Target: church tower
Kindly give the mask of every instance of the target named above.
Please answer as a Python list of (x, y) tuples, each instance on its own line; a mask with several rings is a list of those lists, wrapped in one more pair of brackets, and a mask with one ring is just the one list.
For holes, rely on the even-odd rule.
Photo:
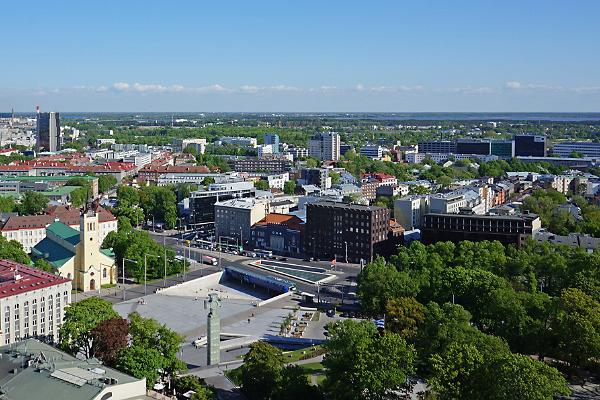
[(82, 214), (80, 218), (80, 247), (82, 265), (84, 273), (84, 286), (86, 290), (97, 290), (101, 287), (102, 283), (103, 266), (101, 262), (100, 249), (101, 245), (100, 238), (98, 214), (91, 209), (87, 209)]

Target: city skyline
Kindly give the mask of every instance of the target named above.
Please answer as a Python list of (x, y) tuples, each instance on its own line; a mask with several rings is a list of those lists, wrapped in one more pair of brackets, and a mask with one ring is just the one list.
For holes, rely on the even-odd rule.
[(397, 4), (349, 2), (303, 2), (302, 6), (266, 1), (255, 3), (233, 2), (226, 5), (179, 2), (176, 8), (159, 2), (109, 2), (99, 5), (74, 3), (57, 4), (50, 8), (36, 1), (25, 5), (13, 3), (4, 6), (7, 18), (0, 30), (10, 41), (9, 61), (0, 66), (4, 78), (0, 88), (0, 110), (30, 111), (38, 103), (46, 111), (172, 111), (391, 112), (463, 112), (514, 111), (537, 112), (599, 111), (600, 79), (595, 71), (600, 56), (593, 50), (600, 30), (593, 20), (600, 10), (600, 4), (590, 1), (576, 2), (487, 2), (464, 1), (448, 3), (437, 1), (421, 4)]

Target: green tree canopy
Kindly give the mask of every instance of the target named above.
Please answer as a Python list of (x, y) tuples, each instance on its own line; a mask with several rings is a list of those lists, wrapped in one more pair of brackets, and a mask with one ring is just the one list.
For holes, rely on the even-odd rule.
[(49, 202), (48, 197), (40, 193), (31, 191), (26, 191), (18, 207), (19, 214), (24, 215), (41, 214), (46, 208)]
[(61, 348), (75, 355), (80, 354), (87, 358), (94, 357), (96, 348), (92, 330), (104, 321), (118, 317), (118, 315), (112, 308), (112, 304), (106, 300), (96, 297), (90, 297), (75, 303), (69, 304), (65, 309), (64, 321), (60, 329), (59, 335)]
[(414, 372), (414, 363), (417, 355), (412, 345), (408, 345), (400, 335), (392, 333), (380, 335), (373, 323), (369, 321), (358, 322), (351, 320), (345, 320), (328, 326), (329, 339), (324, 345), (328, 353), (323, 362), (327, 370), (323, 388), (331, 399), (345, 400), (370, 399), (379, 399), (390, 390), (403, 385), (408, 377)]

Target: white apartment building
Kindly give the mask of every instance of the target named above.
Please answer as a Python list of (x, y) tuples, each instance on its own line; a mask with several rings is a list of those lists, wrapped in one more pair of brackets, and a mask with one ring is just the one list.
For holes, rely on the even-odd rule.
[(257, 147), (257, 139), (252, 137), (231, 137), (225, 136), (227, 137), (221, 137), (219, 141), (218, 140), (219, 144), (228, 144), (244, 146), (250, 147), (254, 148)]
[(429, 211), (429, 196), (423, 195), (415, 195), (413, 196), (407, 196), (394, 201), (394, 218), (407, 230), (418, 229), (421, 225), (421, 217)]
[(269, 175), (263, 178), (269, 183), (269, 188), (274, 189), (272, 188), (284, 190), (283, 189), (284, 185), (288, 180), (289, 182), (289, 173), (285, 172), (285, 173)]
[(46, 338), (54, 341), (58, 341), (58, 332), (63, 320), (65, 307), (71, 302), (71, 280), (66, 278), (8, 260), (0, 260), (0, 310), (2, 314), (0, 329), (0, 342), (6, 345), (16, 342), (23, 338), (32, 337)]
[(269, 155), (274, 154), (274, 152), (273, 145), (269, 144), (265, 144), (263, 145), (259, 145), (257, 148), (257, 156), (261, 158), (265, 156), (265, 155)]
[(309, 155), (320, 160), (325, 160), (338, 161), (340, 156), (340, 146), (341, 142), (340, 135), (335, 132), (322, 132), (315, 135), (309, 139)]
[(578, 153), (585, 157), (600, 158), (600, 143), (596, 142), (565, 142), (557, 143), (553, 145), (552, 150), (553, 155), (557, 155), (561, 157), (570, 157), (573, 152)]
[(288, 153), (292, 155), (295, 160), (308, 157), (309, 153), (308, 149), (300, 147), (295, 147), (291, 148), (288, 148), (286, 153)]
[(174, 152), (182, 152), (186, 147), (191, 146), (196, 149), (199, 154), (204, 154), (207, 141), (205, 138), (188, 138), (186, 139), (173, 139), (172, 144), (172, 148)]

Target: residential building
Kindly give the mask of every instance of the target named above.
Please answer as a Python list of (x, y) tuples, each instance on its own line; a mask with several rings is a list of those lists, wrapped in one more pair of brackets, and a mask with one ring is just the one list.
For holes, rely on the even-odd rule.
[(378, 145), (365, 145), (367, 146), (363, 146), (360, 150), (360, 155), (361, 155), (374, 160), (380, 160), (383, 156), (383, 154), (384, 148)]
[(294, 160), (305, 158), (309, 156), (309, 152), (308, 149), (300, 147), (291, 147), (287, 149), (288, 153), (293, 155)]
[(269, 205), (267, 201), (254, 198), (238, 198), (229, 200), (217, 202), (214, 206), (215, 210), (215, 234), (218, 240), (224, 242), (231, 239), (237, 242), (241, 246), (251, 240), (251, 227), (266, 216), (269, 212)]
[(352, 145), (348, 144), (341, 143), (340, 146), (340, 154), (343, 155), (350, 151), (354, 151), (354, 147)]
[(122, 161), (127, 163), (131, 163), (135, 165), (136, 167), (141, 168), (151, 163), (152, 159), (152, 154), (148, 153), (143, 153), (137, 152), (134, 154), (130, 155), (123, 157), (122, 156)]
[(172, 148), (173, 152), (181, 152), (190, 146), (196, 150), (200, 154), (204, 154), (207, 142), (206, 138), (191, 138), (181, 139), (175, 138), (172, 142)]
[(146, 380), (134, 378), (115, 369), (110, 368), (95, 358), (81, 359), (73, 356), (41, 341), (34, 339), (26, 339), (0, 348), (0, 385), (6, 399), (17, 400), (35, 400), (58, 399), (81, 400), (133, 400), (150, 399), (146, 395)]
[(592, 167), (598, 165), (600, 161), (593, 158), (586, 157), (582, 158), (572, 157), (552, 157), (520, 156), (515, 157), (525, 163), (536, 163), (543, 162), (548, 163), (553, 165), (557, 165), (564, 166), (571, 169), (583, 169)]
[(422, 216), (428, 212), (429, 212), (429, 196), (425, 195), (413, 195), (401, 198), (394, 201), (394, 219), (406, 230), (412, 230), (420, 228)]
[(107, 144), (112, 145), (116, 144), (116, 139), (112, 138), (97, 138), (96, 141), (96, 147), (100, 147), (103, 145)]
[(101, 249), (102, 241), (102, 232), (100, 228), (98, 213), (91, 208), (82, 213), (80, 220), (80, 229), (76, 230), (59, 221), (55, 221), (46, 228), (46, 237), (32, 248), (31, 254), (34, 259), (43, 259), (50, 263), (54, 269), (59, 275), (73, 280), (73, 286), (75, 290), (89, 291), (100, 290), (102, 285), (116, 283), (116, 269), (113, 250), (107, 249)]
[[(10, 345), (24, 338), (31, 337), (37, 337), (52, 341), (57, 341), (60, 327), (63, 321), (64, 309), (71, 301), (71, 295), (72, 287), (69, 279), (50, 273), (8, 260), (0, 260), (0, 310), (3, 316), (0, 331), (0, 342), (5, 345)], [(3, 361), (4, 357), (0, 357), (0, 365)], [(10, 399), (14, 398), (11, 393)]]
[[(19, 216), (11, 216), (0, 229), (0, 233), (8, 240), (14, 240), (18, 242), (22, 245), (25, 252), (29, 253), (33, 247), (43, 240), (46, 236), (46, 227), (56, 221), (59, 221), (68, 226), (74, 229), (80, 229), (80, 212), (78, 208), (62, 205), (49, 207), (46, 211), (46, 214), (41, 215)], [(117, 219), (111, 212), (98, 206), (97, 210), (99, 227), (100, 241), (103, 241), (106, 236), (111, 232), (117, 230)]]
[(259, 249), (270, 250), (277, 254), (289, 256), (297, 256), (301, 254), (302, 250), (302, 233), (304, 229), (304, 223), (299, 217), (292, 215), (276, 213), (269, 213), (252, 227), (251, 232), (251, 241), (253, 247)]
[(268, 155), (271, 155), (275, 153), (274, 148), (274, 146), (270, 144), (265, 144), (261, 145), (257, 145), (257, 157), (262, 158)]
[(361, 190), (361, 195), (368, 201), (372, 201), (376, 199), (377, 188), (379, 187), (379, 183), (375, 181), (365, 181), (367, 182), (362, 182), (360, 186)]
[(275, 155), (269, 156), (266, 155), (261, 158), (255, 157), (233, 157), (228, 159), (227, 162), (230, 167), (233, 171), (244, 172), (265, 172), (280, 173), (292, 171), (292, 161), (283, 157)]
[(62, 149), (63, 141), (62, 134), (60, 128), (60, 122), (59, 113), (55, 112), (45, 112), (39, 113), (38, 111), (37, 118), (36, 141), (36, 147), (37, 151), (43, 151), (56, 152)]
[(340, 135), (335, 132), (322, 132), (316, 134), (309, 139), (309, 155), (320, 160), (329, 161), (338, 161), (340, 156)]
[(279, 153), (279, 149), (280, 141), (279, 135), (275, 134), (265, 134), (264, 137), (264, 144), (267, 145), (271, 145), (272, 147), (272, 153), (276, 154)]
[(577, 142), (571, 141), (573, 142), (563, 142), (555, 143), (552, 148), (552, 154), (556, 156), (563, 157), (571, 157), (574, 153), (580, 155), (584, 157), (596, 158), (600, 159), (600, 142), (587, 142), (581, 141)]
[(375, 249), (388, 239), (389, 213), (388, 208), (325, 201), (306, 204), (306, 220), (303, 249), (306, 255), (328, 260), (336, 259), (356, 263), (361, 261), (368, 262), (372, 261), (375, 256)]
[(300, 179), (297, 184), (304, 185), (314, 185), (318, 187), (322, 190), (330, 189), (331, 185), (331, 179), (329, 176), (329, 170), (324, 168), (304, 168), (300, 170)]
[(519, 135), (514, 135), (513, 139), (515, 144), (515, 156), (536, 157), (546, 157), (546, 136), (542, 135), (532, 135), (523, 134)]
[(429, 141), (427, 142), (419, 142), (417, 147), (419, 153), (456, 153), (456, 143), (452, 141)]
[(218, 144), (227, 144), (243, 146), (254, 148), (257, 146), (257, 139), (252, 137), (231, 137), (225, 136), (227, 137), (221, 137), (219, 141), (218, 140)]
[(252, 182), (232, 182), (221, 184), (210, 184), (207, 190), (200, 190), (190, 193), (189, 202), (190, 200), (190, 222), (194, 223), (215, 222), (215, 203), (233, 199), (255, 197), (256, 190)]
[(138, 180), (152, 183), (156, 183), (158, 180), (160, 175), (167, 174), (210, 174), (210, 169), (206, 166), (164, 165), (165, 166), (152, 165), (148, 165), (138, 171)]
[(427, 244), (439, 241), (447, 241), (458, 242), (466, 240), (474, 241), (497, 240), (504, 244), (514, 244), (520, 246), (528, 238), (532, 237), (541, 227), (541, 222), (538, 216), (534, 214), (514, 215), (486, 215), (464, 214), (450, 214), (430, 213), (423, 216), (421, 228), (421, 237), (423, 242)]
[(285, 184), (289, 179), (289, 173), (285, 172), (280, 174), (265, 174), (259, 178), (262, 180), (265, 180), (269, 185), (269, 189), (278, 189), (283, 190)]

